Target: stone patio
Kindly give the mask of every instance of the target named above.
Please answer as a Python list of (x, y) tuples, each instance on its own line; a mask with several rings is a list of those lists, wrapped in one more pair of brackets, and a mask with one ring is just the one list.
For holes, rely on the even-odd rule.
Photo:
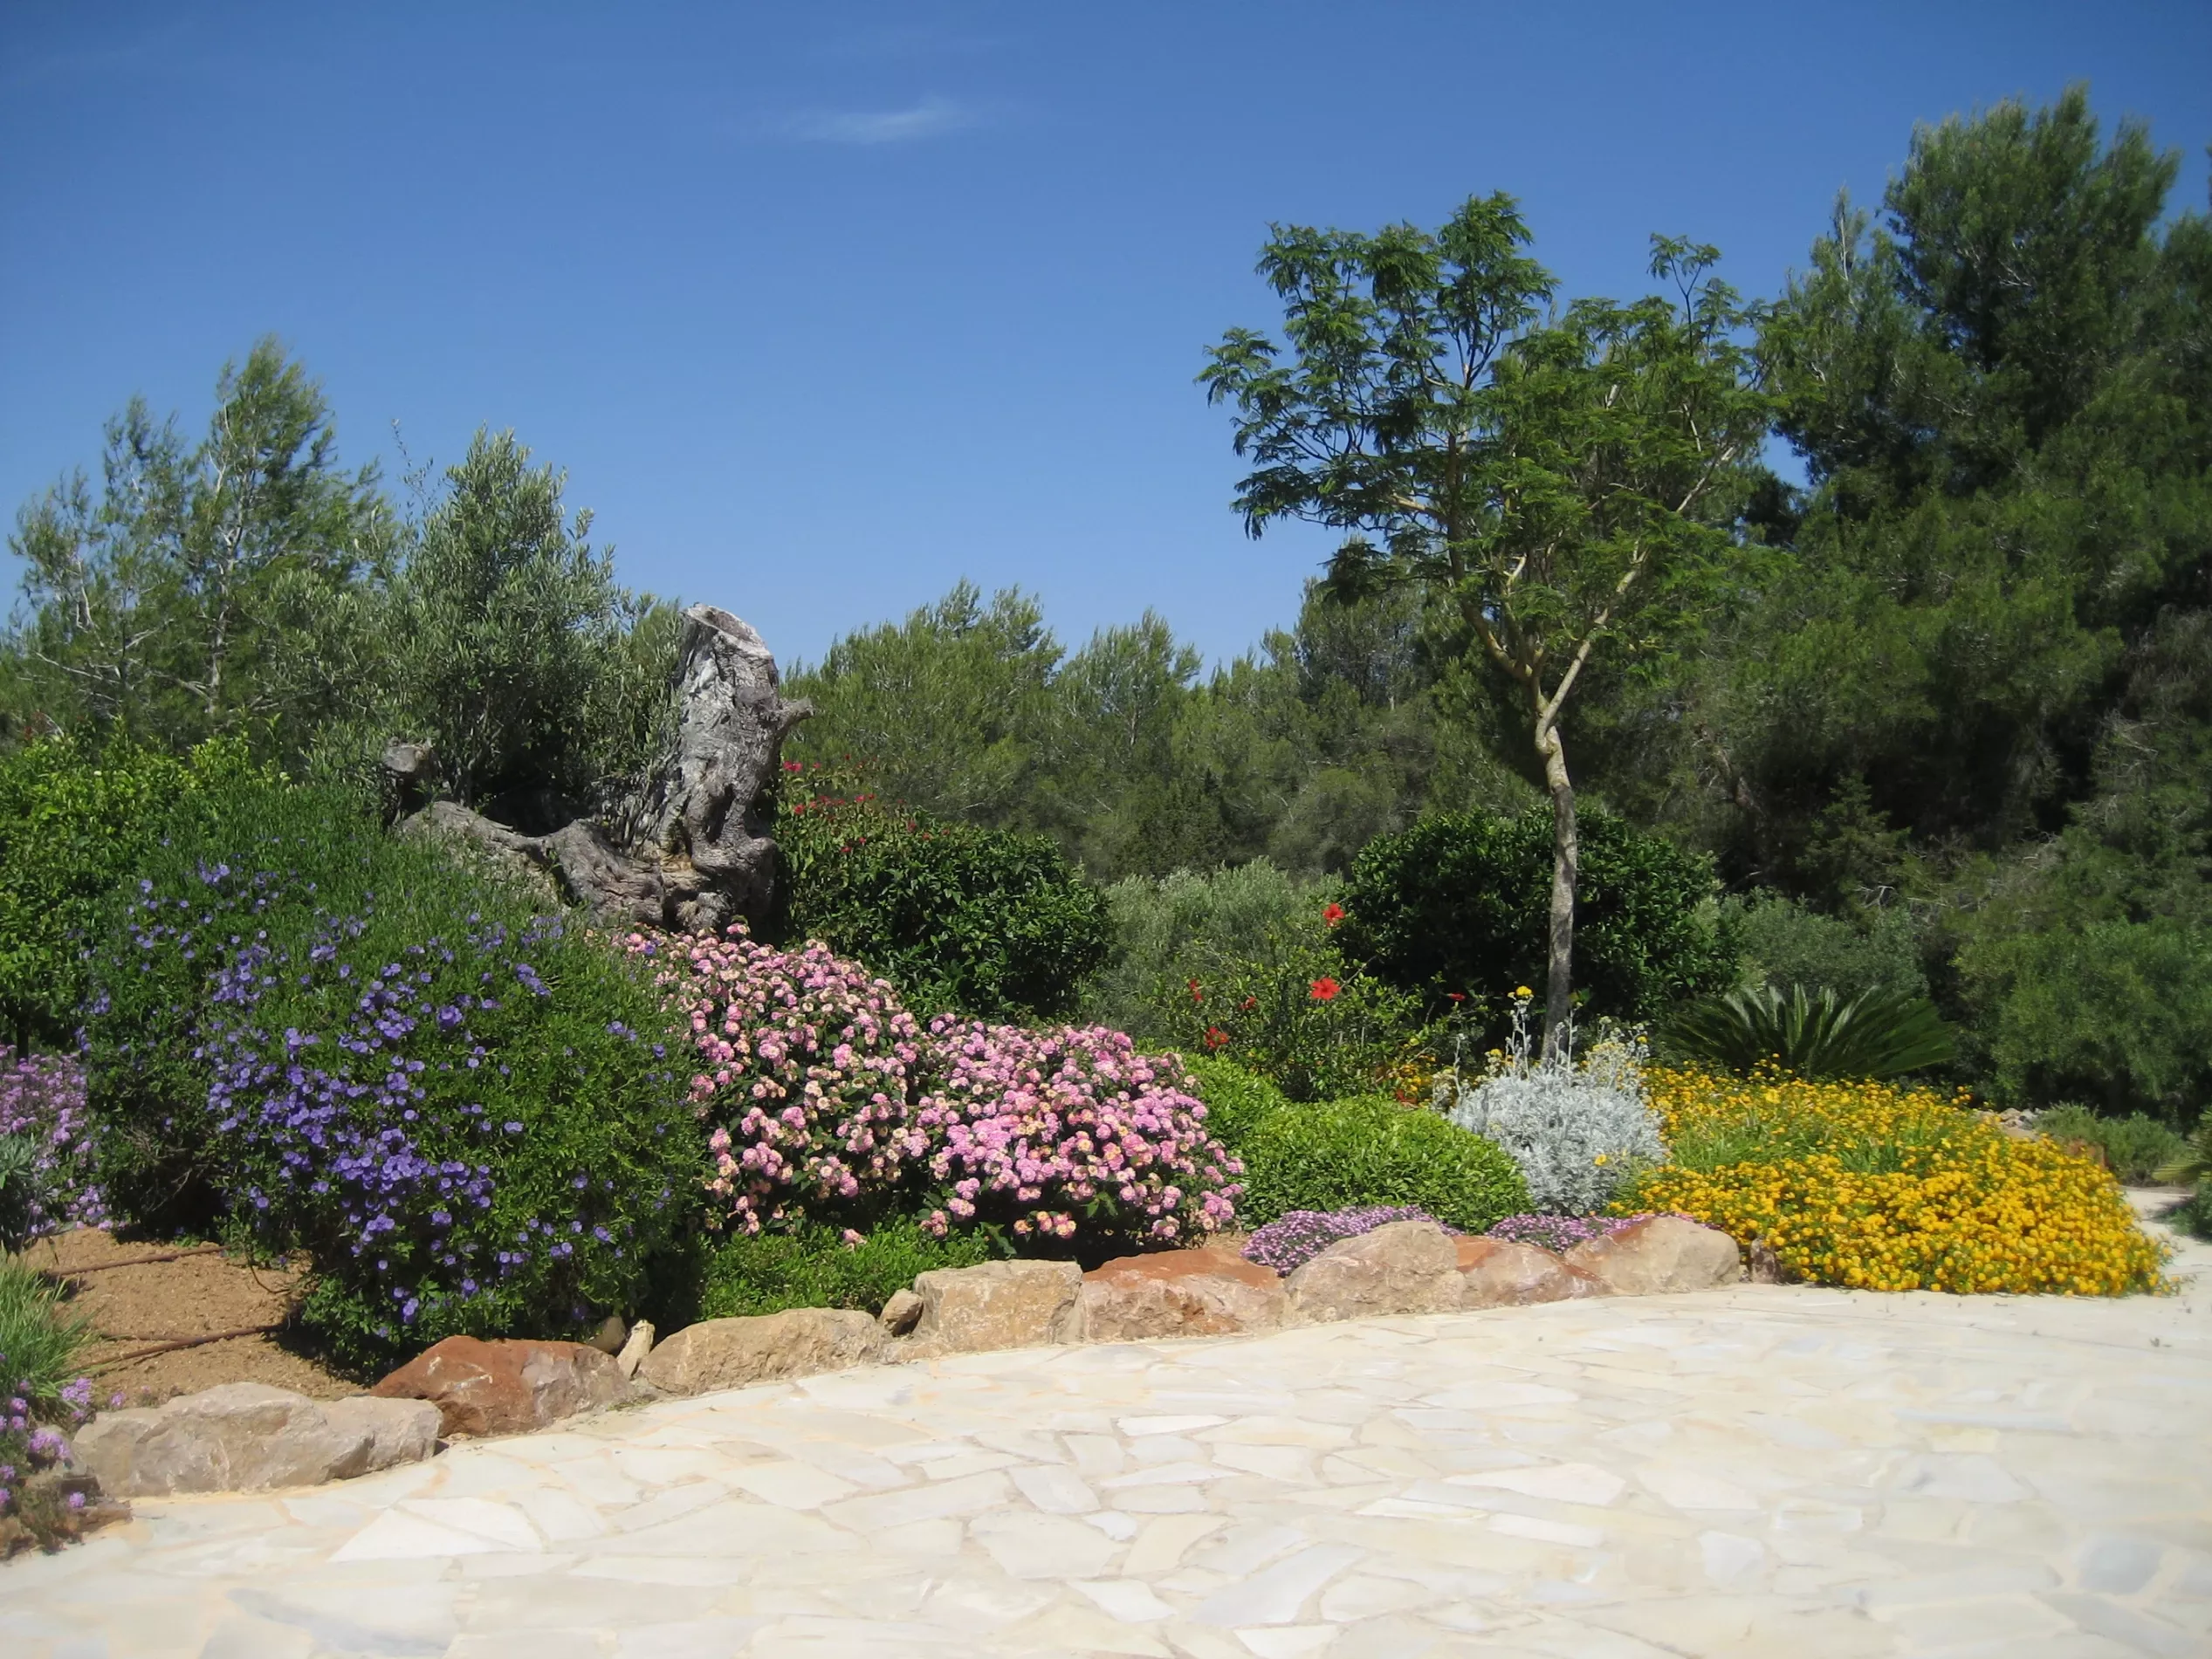
[(1660, 1656), (1954, 1656), (2084, 1659), (2212, 1654), (2212, 1249), (2188, 1246), (2181, 1295), (2112, 1301), (1872, 1294), (1769, 1286), (1313, 1327), (1266, 1336), (1024, 1350), (864, 1370), (608, 1413), (553, 1434), (460, 1445), (429, 1464), (289, 1496), (139, 1501), (134, 1522), (62, 1553), (0, 1566), (0, 1651), (11, 1659), (155, 1656), (251, 1659), (361, 1655), (534, 1659), (1123, 1654), (1209, 1659), (1411, 1659), (1444, 1654), (1631, 1659)]

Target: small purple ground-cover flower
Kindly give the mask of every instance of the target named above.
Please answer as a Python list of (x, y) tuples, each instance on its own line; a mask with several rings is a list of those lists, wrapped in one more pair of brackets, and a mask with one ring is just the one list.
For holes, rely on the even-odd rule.
[[(1365, 1234), (1391, 1223), (1411, 1220), (1435, 1221), (1426, 1211), (1412, 1206), (1373, 1206), (1333, 1211), (1291, 1210), (1252, 1233), (1243, 1251), (1245, 1258), (1286, 1276), (1336, 1243)], [(1446, 1233), (1457, 1231), (1445, 1226)]]
[(1612, 1235), (1636, 1223), (1653, 1218), (1654, 1211), (1620, 1217), (1570, 1217), (1535, 1213), (1506, 1217), (1487, 1229), (1487, 1236), (1512, 1242), (1532, 1244), (1558, 1254), (1592, 1239)]
[[(10, 1388), (0, 1388), (0, 1517), (10, 1513), (22, 1484), (38, 1471), (65, 1461), (70, 1454), (66, 1438), (58, 1422), (72, 1429), (82, 1425), (92, 1415), (89, 1379), (80, 1377), (45, 1395), (28, 1378), (17, 1378)], [(9, 1375), (8, 1355), (0, 1352), (0, 1376)]]

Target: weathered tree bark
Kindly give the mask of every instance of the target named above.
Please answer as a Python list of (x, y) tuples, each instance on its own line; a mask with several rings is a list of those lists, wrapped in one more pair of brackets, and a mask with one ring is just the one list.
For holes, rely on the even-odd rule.
[(1579, 850), (1576, 804), (1561, 735), (1555, 720), (1539, 718), (1535, 734), (1536, 747), (1542, 758), (1555, 813), (1555, 860), (1549, 912), (1548, 979), (1543, 1021), (1543, 1052), (1547, 1057), (1555, 1052), (1571, 1021), (1572, 954), (1579, 872)]
[(627, 810), (612, 824), (580, 819), (542, 837), (523, 834), (450, 802), (435, 803), (408, 821), (424, 832), (465, 838), (495, 859), (550, 876), (563, 896), (587, 908), (603, 924), (716, 932), (738, 917), (758, 922), (773, 914), (780, 871), (772, 832), (771, 788), (780, 770), (781, 741), (812, 710), (808, 703), (783, 700), (774, 659), (756, 631), (725, 609), (697, 604), (685, 611), (675, 682), (679, 710), (674, 737)]

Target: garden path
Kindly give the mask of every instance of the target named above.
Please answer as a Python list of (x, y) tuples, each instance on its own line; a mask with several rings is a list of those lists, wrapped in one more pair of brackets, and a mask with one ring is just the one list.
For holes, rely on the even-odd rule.
[(2112, 1301), (1876, 1294), (1773, 1286), (1309, 1327), (1263, 1337), (1019, 1351), (856, 1372), (610, 1413), (553, 1434), (459, 1446), (428, 1464), (289, 1496), (139, 1502), (134, 1521), (59, 1554), (0, 1566), (0, 1650), (13, 1659), (293, 1659), (344, 1654), (531, 1659), (1117, 1654), (1228, 1659), (1551, 1656), (1554, 1659), (1979, 1655), (2039, 1659), (2212, 1653), (2212, 1249), (2188, 1246), (2181, 1295)]

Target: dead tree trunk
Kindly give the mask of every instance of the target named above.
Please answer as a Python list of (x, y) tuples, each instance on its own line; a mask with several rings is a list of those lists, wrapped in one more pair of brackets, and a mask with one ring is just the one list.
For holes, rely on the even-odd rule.
[[(546, 836), (527, 836), (451, 803), (436, 803), (408, 820), (420, 831), (462, 838), (516, 869), (550, 875), (563, 896), (587, 908), (601, 924), (710, 933), (739, 918), (758, 922), (773, 913), (780, 870), (773, 838), (772, 795), (785, 736), (812, 712), (809, 703), (783, 700), (774, 659), (756, 631), (725, 609), (697, 604), (685, 611), (675, 682), (677, 711), (673, 738), (618, 821), (577, 820)], [(386, 767), (420, 764), (416, 745), (394, 745)]]

